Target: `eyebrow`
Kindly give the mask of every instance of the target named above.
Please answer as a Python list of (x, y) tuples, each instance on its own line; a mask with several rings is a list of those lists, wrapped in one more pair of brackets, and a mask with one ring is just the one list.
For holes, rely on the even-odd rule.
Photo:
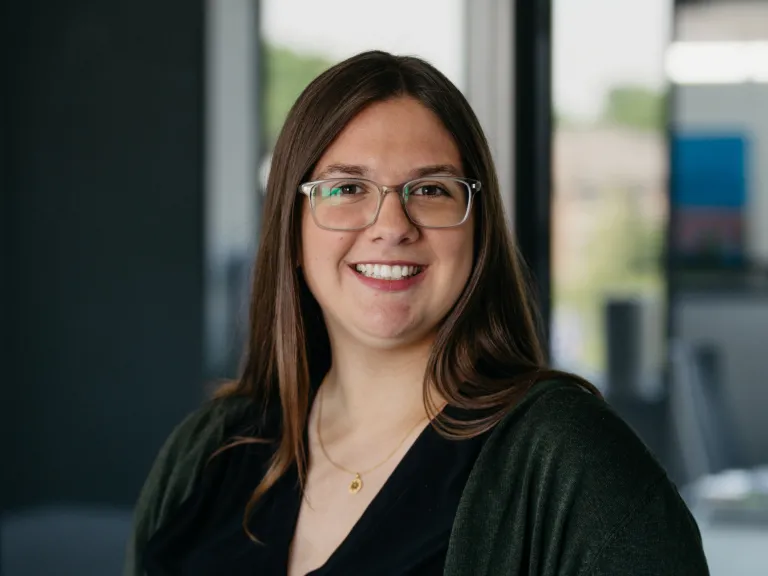
[(316, 180), (322, 180), (327, 178), (332, 175), (345, 175), (359, 177), (365, 177), (369, 171), (365, 166), (339, 163), (335, 163), (327, 166), (317, 175)]
[[(344, 175), (364, 178), (370, 174), (370, 170), (364, 165), (358, 165), (338, 163), (334, 163), (327, 166), (317, 175), (316, 180), (322, 180), (334, 175)], [(415, 169), (411, 172), (411, 178), (420, 178), (428, 176), (446, 175), (450, 176), (461, 177), (462, 173), (457, 167), (451, 164), (436, 164), (423, 166)]]
[(429, 165), (418, 168), (411, 173), (418, 178), (429, 176), (446, 175), (458, 177), (462, 176), (461, 172), (458, 168), (451, 164), (438, 164), (434, 165)]

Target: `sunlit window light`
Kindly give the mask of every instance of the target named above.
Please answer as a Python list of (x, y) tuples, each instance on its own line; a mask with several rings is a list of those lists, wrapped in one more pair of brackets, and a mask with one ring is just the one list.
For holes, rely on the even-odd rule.
[(759, 42), (677, 42), (670, 45), (666, 53), (665, 70), (670, 81), (679, 84), (735, 84), (751, 82), (768, 83), (768, 41)]

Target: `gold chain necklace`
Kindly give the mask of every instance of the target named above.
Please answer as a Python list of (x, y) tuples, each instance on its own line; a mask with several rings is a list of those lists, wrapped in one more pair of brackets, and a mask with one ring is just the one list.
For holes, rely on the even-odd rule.
[(339, 470), (354, 476), (348, 488), (349, 494), (356, 494), (362, 490), (363, 486), (362, 476), (374, 471), (391, 459), (413, 432), (426, 418), (420, 419), (408, 432), (386, 458), (374, 466), (366, 470), (360, 471), (354, 471), (338, 464), (331, 458), (326, 449), (323, 442), (321, 432), (321, 426), (323, 399), (323, 389), (319, 390), (317, 423), (316, 426), (319, 445), (323, 454), (330, 464)]

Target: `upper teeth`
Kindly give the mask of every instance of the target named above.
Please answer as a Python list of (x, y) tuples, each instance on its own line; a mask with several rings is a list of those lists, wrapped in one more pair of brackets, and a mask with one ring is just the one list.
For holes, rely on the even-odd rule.
[(382, 279), (399, 279), (417, 274), (423, 269), (419, 266), (408, 266), (377, 264), (357, 264), (355, 267), (357, 271), (365, 276)]

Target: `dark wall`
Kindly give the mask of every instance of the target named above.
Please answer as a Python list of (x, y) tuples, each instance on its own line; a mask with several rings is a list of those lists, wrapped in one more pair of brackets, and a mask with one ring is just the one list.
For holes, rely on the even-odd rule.
[(4, 179), (2, 265), (9, 278), (4, 299), (3, 337), (10, 341), (4, 353), (3, 395), (12, 439), (2, 466), (12, 476), (2, 504), (5, 509), (48, 503), (92, 503), (132, 504), (158, 446), (181, 416), (198, 404), (202, 396), (203, 266), (202, 106), (203, 84), (203, 0), (91, 0), (18, 0), (5, 3), (7, 33), (4, 72), (6, 122), (3, 139), (5, 157), (0, 169)]
[[(7, 97), (5, 89), (0, 88), (0, 453), (7, 454), (13, 441), (9, 424), (11, 411), (9, 392), (14, 380), (11, 345), (12, 345), (10, 320), (11, 303), (10, 298), (11, 267), (10, 262), (11, 252), (10, 243), (12, 239), (9, 197), (7, 181), (7, 158), (8, 154), (7, 139)], [(0, 81), (5, 82), (8, 54), (7, 48), (8, 26), (5, 0), (0, 0)], [(7, 471), (0, 471), (0, 511), (4, 509), (5, 495), (9, 489), (10, 478)]]

